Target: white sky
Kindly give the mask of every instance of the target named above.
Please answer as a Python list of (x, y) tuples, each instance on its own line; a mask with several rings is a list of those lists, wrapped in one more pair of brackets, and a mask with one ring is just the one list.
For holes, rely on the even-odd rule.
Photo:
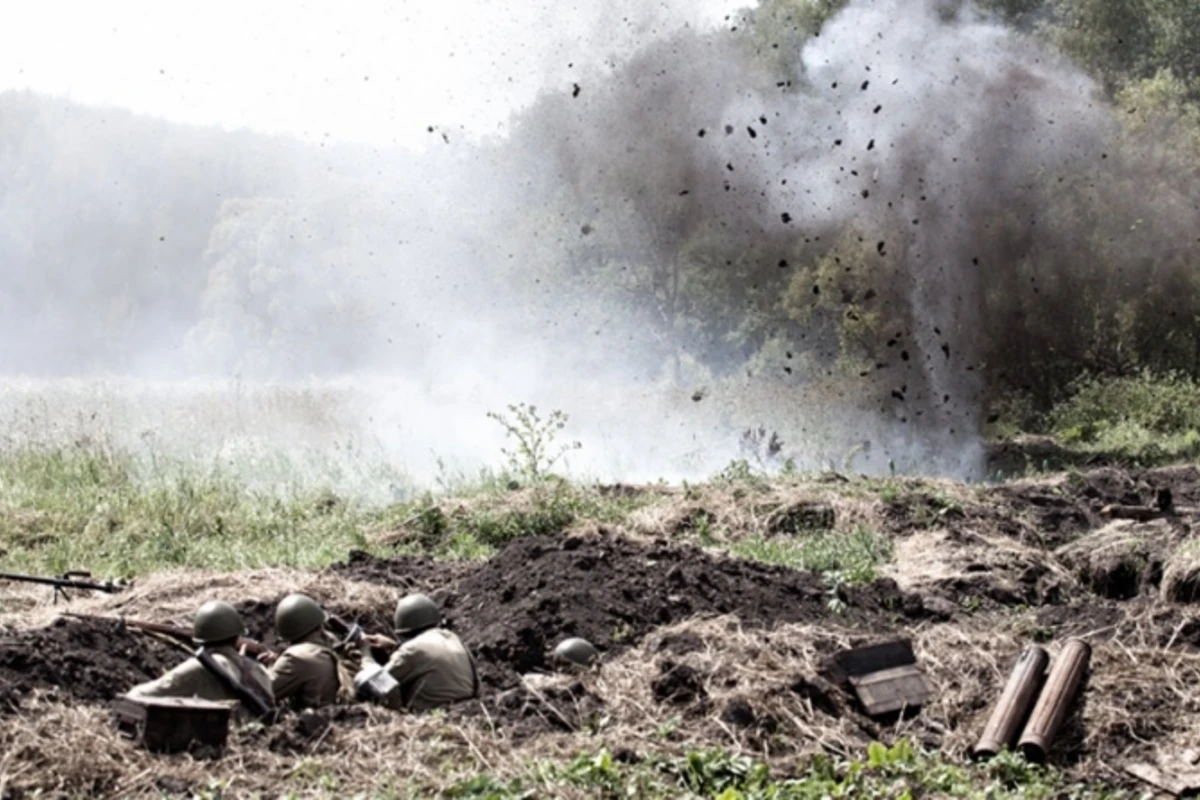
[(583, 64), (598, 65), (627, 51), (632, 45), (684, 23), (710, 25), (746, 2), (727, 0), (429, 0), (313, 2), (211, 0), (203, 4), (137, 0), (9, 0), (0, 23), (0, 91), (26, 88), (91, 104), (113, 105), (178, 121), (292, 133), (312, 140), (324, 137), (423, 147), (429, 124), (483, 133), (499, 130), (513, 109), (529, 101), (541, 84), (569, 89)]

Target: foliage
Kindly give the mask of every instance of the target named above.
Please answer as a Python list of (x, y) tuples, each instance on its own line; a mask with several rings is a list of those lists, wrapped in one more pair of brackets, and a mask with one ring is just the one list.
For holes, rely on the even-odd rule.
[(645, 500), (639, 497), (606, 496), (592, 489), (548, 478), (521, 493), (507, 489), (508, 481), (497, 478), (461, 486), (451, 496), (426, 495), (386, 505), (371, 504), (359, 498), (341, 496), (317, 485), (250, 489), (239, 476), (221, 466), (179, 462), (158, 456), (149, 466), (127, 453), (98, 448), (0, 449), (0, 551), (9, 569), (54, 574), (83, 567), (103, 576), (130, 576), (176, 565), (231, 570), (273, 565), (319, 568), (343, 558), (350, 549), (380, 550), (371, 540), (399, 532), (400, 549), (458, 558), (485, 557), (514, 537), (559, 532), (579, 518), (616, 523)]
[(1122, 378), (1081, 377), (1070, 385), (1070, 396), (1045, 415), (1045, 428), (1065, 444), (1085, 451), (1098, 452), (1125, 458), (1132, 462), (1147, 464), (1182, 458), (1194, 458), (1200, 454), (1200, 382), (1191, 376), (1175, 373), (1158, 376), (1148, 373)]
[(83, 568), (102, 574), (125, 576), (164, 566), (201, 566), (222, 569), (239, 569), (274, 564), (316, 568), (344, 556), (348, 549), (366, 545), (357, 523), (365, 512), (361, 505), (315, 489), (275, 494), (251, 489), (218, 467), (203, 469), (159, 461), (157, 472), (146, 475), (130, 454), (80, 448), (61, 449), (28, 449), (0, 452), (0, 549), (11, 567), (54, 573)]
[(507, 406), (510, 416), (499, 412), (488, 412), (487, 416), (497, 422), (504, 428), (506, 436), (514, 443), (510, 447), (501, 449), (513, 473), (529, 481), (538, 481), (544, 479), (555, 464), (569, 451), (582, 448), (582, 444), (576, 441), (556, 446), (557, 434), (565, 428), (569, 418), (562, 410), (552, 410), (546, 419), (542, 419), (534, 405), (520, 403)]
[(863, 798), (883, 800), (929, 796), (973, 798), (980, 800), (1031, 800), (1035, 798), (1071, 797), (1077, 800), (1130, 797), (1134, 795), (1098, 787), (1070, 785), (1053, 770), (1029, 764), (1018, 755), (1004, 753), (986, 764), (961, 765), (919, 749), (903, 738), (890, 747), (873, 742), (863, 757), (843, 760), (819, 755), (791, 776), (775, 774), (766, 765), (749, 757), (718, 749), (688, 752), (679, 756), (617, 759), (609, 750), (581, 754), (565, 764), (543, 761), (528, 765), (519, 777), (503, 780), (480, 775), (447, 789), (446, 797), (500, 800), (566, 794), (568, 788), (594, 797), (709, 798), (716, 800), (823, 800), (827, 798)]
[(892, 559), (893, 549), (891, 541), (865, 526), (860, 526), (849, 532), (834, 531), (817, 533), (796, 537), (757, 537), (731, 543), (728, 550), (739, 557), (786, 566), (793, 569), (811, 570), (822, 573), (834, 584), (853, 584), (868, 583), (877, 577), (876, 568)]

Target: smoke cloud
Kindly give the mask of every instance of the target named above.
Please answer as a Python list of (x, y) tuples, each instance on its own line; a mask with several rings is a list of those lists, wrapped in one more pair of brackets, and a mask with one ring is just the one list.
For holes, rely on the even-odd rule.
[[(1069, 297), (1090, 274), (1071, 256), (1095, 219), (1050, 220), (1062, 179), (1076, 185), (1117, 166), (1113, 115), (1084, 74), (1033, 41), (963, 3), (858, 0), (808, 36), (805, 21), (748, 15), (713, 31), (682, 24), (676, 14), (599, 13), (591, 37), (576, 32), (554, 52), (570, 69), (550, 69), (544, 91), (495, 138), (473, 143), (432, 123), (425, 153), (182, 126), (29, 94), (0, 95), (0, 334), (1, 411), (12, 442), (90, 438), (224, 459), (257, 447), (329, 453), (340, 462), (384, 460), (417, 481), (498, 461), (502, 432), (484, 413), (522, 400), (571, 413), (567, 435), (584, 443), (568, 463), (574, 473), (622, 481), (707, 476), (737, 457), (762, 457), (771, 431), (799, 467), (980, 476), (982, 402), (1000, 365), (988, 362), (1032, 328), (1011, 310), (1032, 308), (1022, 264), (1058, 264), (1042, 283)], [(1196, 218), (1177, 208), (1159, 245), (1166, 248)], [(847, 369), (847, 345), (861, 328), (863, 368)], [(1153, 199), (1129, 198), (1120, 212), (1145, 214)], [(620, 48), (599, 34), (622, 30)], [(1000, 292), (1016, 305), (990, 302)]]

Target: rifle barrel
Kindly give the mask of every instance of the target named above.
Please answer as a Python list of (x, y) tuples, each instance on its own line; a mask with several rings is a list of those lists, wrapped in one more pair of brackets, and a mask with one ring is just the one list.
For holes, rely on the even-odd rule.
[[(113, 616), (67, 613), (62, 616), (85, 620), (100, 620), (119, 621), (127, 627), (140, 629), (169, 636), (190, 644), (194, 644), (193, 632), (187, 628), (166, 623), (160, 623), (126, 618), (118, 616)], [(248, 654), (254, 656), (271, 650), (256, 640), (243, 637), (239, 637), (236, 646), (240, 648), (244, 646)]]
[(86, 589), (114, 593), (120, 591), (123, 587), (108, 581), (103, 583), (98, 582), (64, 578), (59, 578), (0, 572), (0, 580), (35, 583), (64, 588)]

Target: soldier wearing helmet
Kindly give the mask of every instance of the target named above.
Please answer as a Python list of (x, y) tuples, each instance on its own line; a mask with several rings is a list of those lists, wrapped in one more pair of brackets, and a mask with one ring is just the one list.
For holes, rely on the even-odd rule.
[[(363, 643), (371, 647), (394, 651), (382, 669), (393, 679), (382, 692), (375, 692), (373, 699), (395, 710), (407, 709), (421, 711), (477, 696), (478, 682), (472, 657), (455, 634), (441, 627), (442, 619), (440, 611), (430, 598), (420, 593), (403, 597), (398, 603), (393, 619), (397, 640), (377, 634), (363, 637)], [(380, 667), (367, 647), (363, 649), (364, 673)], [(365, 683), (375, 687), (376, 682), (363, 679)]]
[(270, 678), (275, 700), (279, 703), (289, 700), (294, 710), (319, 707), (335, 703), (339, 698), (339, 659), (331, 648), (325, 629), (326, 614), (322, 607), (309, 596), (297, 593), (286, 596), (276, 607), (275, 616), (276, 631), (289, 645), (280, 655), (265, 653), (259, 658), (270, 666)]
[[(245, 632), (243, 621), (237, 611), (229, 603), (214, 600), (205, 603), (196, 612), (193, 623), (193, 640), (207, 650), (218, 667), (243, 685), (269, 702), (273, 699), (270, 677), (262, 665), (240, 653), (237, 648), (237, 641)], [(191, 697), (214, 701), (240, 699), (196, 657), (192, 657), (157, 679), (134, 687), (127, 695), (131, 697)]]

